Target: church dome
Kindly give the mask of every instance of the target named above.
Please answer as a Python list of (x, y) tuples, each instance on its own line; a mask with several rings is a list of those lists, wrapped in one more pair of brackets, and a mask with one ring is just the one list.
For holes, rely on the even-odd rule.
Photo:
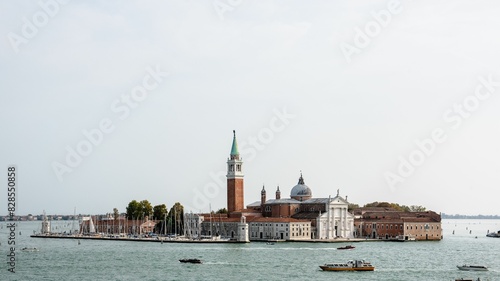
[(292, 188), (290, 196), (293, 199), (301, 201), (309, 199), (312, 197), (312, 193), (310, 188), (306, 185), (305, 186), (304, 180), (301, 173), (301, 175), (297, 185)]

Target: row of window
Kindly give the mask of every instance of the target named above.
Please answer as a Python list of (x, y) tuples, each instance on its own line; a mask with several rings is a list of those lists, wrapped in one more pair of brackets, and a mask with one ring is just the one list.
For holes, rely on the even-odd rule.
[[(292, 223), (291, 225), (292, 227), (296, 226), (298, 227), (302, 226), (300, 227), (308, 226), (308, 224), (296, 224)], [(273, 223), (259, 223), (258, 226), (273, 226)], [(280, 226), (283, 227), (284, 225), (282, 222), (281, 224), (275, 223), (274, 226), (276, 227)]]
[[(271, 212), (272, 211), (272, 207), (269, 205), (268, 204), (265, 208), (265, 212)], [(296, 213), (299, 212), (299, 208), (295, 208), (295, 211)]]
[[(429, 229), (433, 230), (434, 228), (433, 224), (432, 226), (430, 226), (427, 224), (428, 225), (423, 226), (425, 225), (420, 225), (420, 229)], [(407, 224), (407, 230), (409, 229), (413, 229), (413, 226), (410, 225), (409, 227)], [(418, 225), (415, 225), (415, 229), (418, 229)], [(436, 226), (436, 229), (439, 229), (439, 226)]]
[[(241, 172), (241, 166), (242, 165), (238, 164), (236, 166), (236, 171)], [(230, 167), (230, 171), (233, 172), (235, 171), (234, 167), (235, 168), (233, 164), (231, 164)]]
[[(371, 225), (369, 224), (365, 226), (367, 227), (365, 228), (371, 228), (382, 229), (384, 228), (384, 224), (375, 224)], [(434, 225), (429, 226), (428, 224), (424, 225), (420, 225), (420, 229), (425, 229), (423, 228), (434, 230)], [(385, 227), (387, 229), (398, 229), (398, 225), (392, 225), (386, 224)], [(417, 225), (414, 226), (416, 228), (413, 228), (413, 226), (414, 225), (407, 225), (406, 230), (418, 229), (419, 226)], [(403, 225), (400, 225), (400, 230), (404, 229), (403, 228)], [(439, 226), (436, 226), (436, 229), (439, 229)], [(361, 225), (360, 228), (363, 228), (363, 225)]]
[[(262, 230), (267, 231), (272, 228), (269, 227), (266, 227)], [(252, 230), (257, 229), (259, 229), (259, 227), (251, 227)], [(286, 230), (284, 231), (288, 231), (288, 227), (284, 229)]]
[(307, 231), (310, 229), (307, 227), (303, 227), (305, 228), (293, 228), (290, 230), (295, 231), (301, 231), (299, 230), (303, 231)]
[[(271, 234), (271, 232), (263, 232), (265, 233), (260, 232), (256, 232), (252, 231), (251, 233), (251, 237), (259, 237), (260, 234), (262, 234), (262, 237), (267, 238), (271, 237), (275, 238), (280, 237), (278, 232), (277, 234), (276, 232), (276, 236), (273, 237)], [(284, 236), (287, 237), (288, 237), (288, 232), (284, 233)]]

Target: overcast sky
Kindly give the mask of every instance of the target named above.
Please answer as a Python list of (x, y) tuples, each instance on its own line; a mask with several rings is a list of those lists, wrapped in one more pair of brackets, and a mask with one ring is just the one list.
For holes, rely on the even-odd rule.
[(17, 214), (72, 214), (75, 207), (77, 213), (108, 213), (116, 207), (123, 213), (129, 201), (148, 199), (153, 205), (165, 203), (169, 209), (176, 201), (195, 212), (226, 207), (225, 173), (232, 140), (232, 130), (236, 130), (245, 174), (245, 206), (259, 199), (263, 184), (270, 199), (279, 185), (283, 197), (288, 197), (301, 172), (314, 197), (335, 196), (337, 190), (351, 202), (362, 205), (374, 201), (386, 201), (409, 205), (422, 205), (437, 212), (469, 214), (499, 214), (498, 201), (500, 178), (500, 72), (499, 2), (493, 1), (315, 1), (67, 1), (0, 1), (0, 158), (4, 188), (0, 191), (1, 214), (6, 214), (7, 190), (7, 166), (14, 164), (18, 170)]

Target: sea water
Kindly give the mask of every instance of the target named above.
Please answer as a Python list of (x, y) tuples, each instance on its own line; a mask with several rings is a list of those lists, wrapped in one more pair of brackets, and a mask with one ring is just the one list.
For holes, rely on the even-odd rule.
[[(33, 231), (40, 231), (41, 222), (20, 222), (16, 231), (16, 273), (9, 273), (7, 262), (0, 264), (0, 280), (262, 280), (442, 280), (452, 280), (463, 278), (500, 281), (500, 238), (489, 238), (485, 236), (488, 231), (500, 231), (500, 220), (443, 220), (442, 225), (444, 238), (440, 241), (399, 242), (366, 242), (352, 243), (356, 248), (352, 250), (336, 250), (337, 247), (347, 245), (347, 243), (322, 243), (280, 242), (270, 246), (259, 241), (246, 244), (194, 244), (83, 240), (61, 239), (29, 238)], [(324, 263), (343, 262), (353, 259), (364, 259), (372, 263), (376, 268), (374, 272), (324, 272), (318, 267)], [(6, 222), (0, 222), (0, 251), (3, 261), (7, 261), (8, 248)], [(484, 265), (490, 269), (486, 272), (471, 272), (459, 271), (456, 266), (465, 264)], [(200, 258), (204, 264), (184, 264), (177, 261), (184, 258)], [(53, 222), (52, 227), (62, 230), (72, 222)], [(18, 250), (23, 247), (37, 247), (39, 252), (23, 252)]]

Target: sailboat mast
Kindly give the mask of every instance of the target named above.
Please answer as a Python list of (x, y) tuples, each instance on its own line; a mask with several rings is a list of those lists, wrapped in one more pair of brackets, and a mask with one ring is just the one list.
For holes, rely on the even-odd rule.
[(212, 220), (212, 213), (211, 204), (209, 204), (210, 220), (210, 234), (213, 238)]
[(72, 222), (72, 226), (71, 229), (70, 234), (73, 234), (74, 230), (74, 225), (76, 214), (76, 207), (74, 207), (74, 214)]

